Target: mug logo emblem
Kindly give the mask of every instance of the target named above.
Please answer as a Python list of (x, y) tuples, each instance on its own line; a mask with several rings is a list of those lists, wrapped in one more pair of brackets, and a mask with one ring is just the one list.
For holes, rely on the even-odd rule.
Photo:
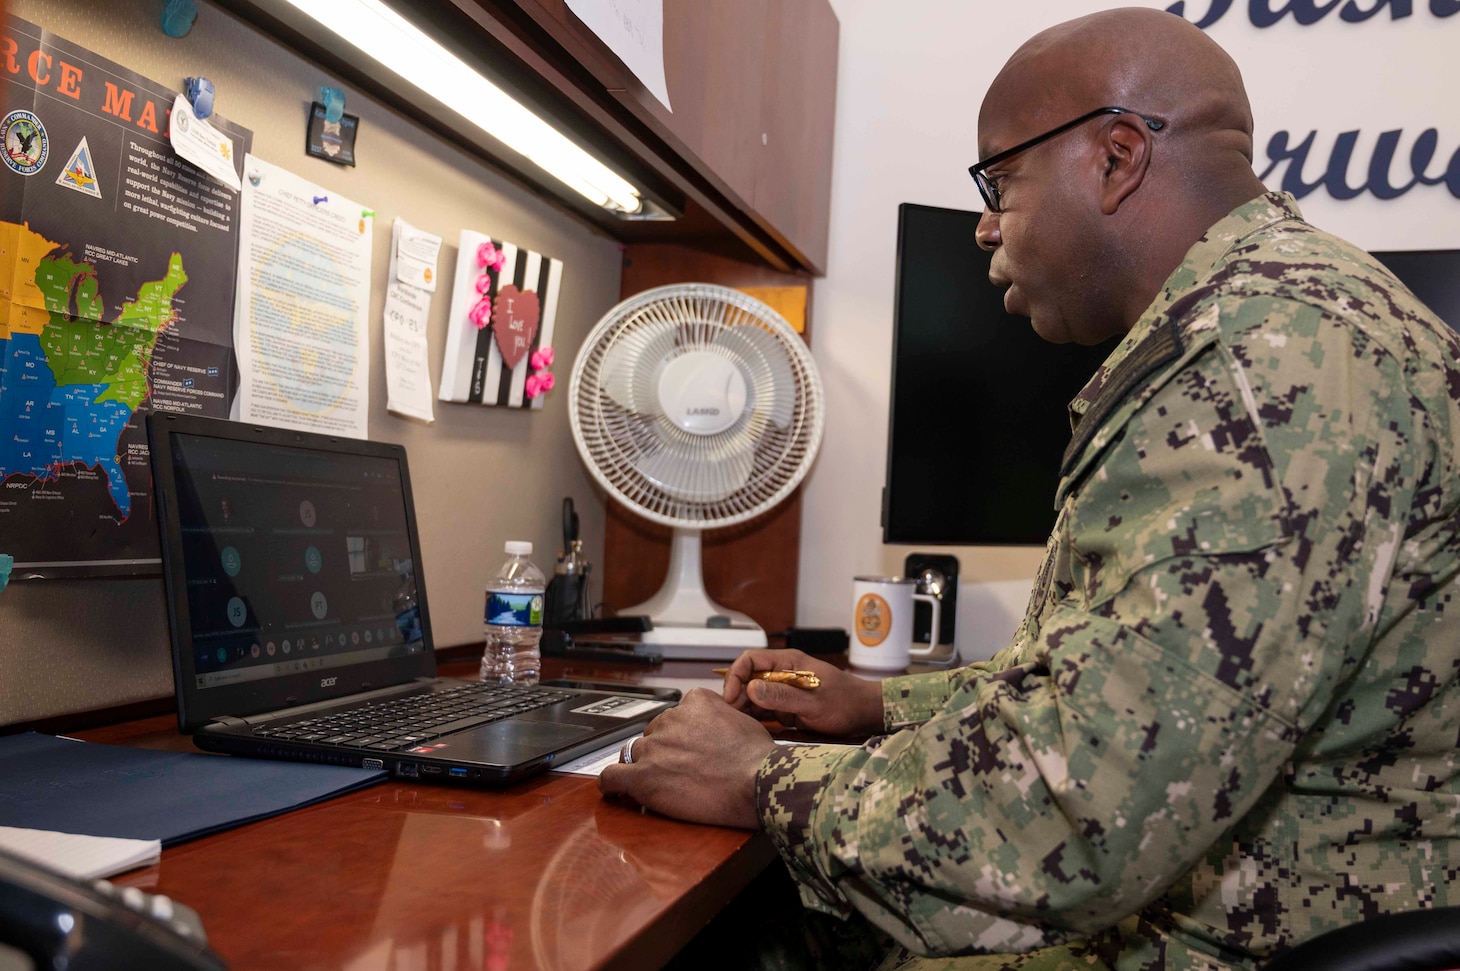
[(860, 598), (856, 607), (855, 627), (858, 640), (863, 646), (872, 647), (880, 645), (889, 634), (892, 624), (892, 610), (887, 601), (877, 593), (867, 593)]

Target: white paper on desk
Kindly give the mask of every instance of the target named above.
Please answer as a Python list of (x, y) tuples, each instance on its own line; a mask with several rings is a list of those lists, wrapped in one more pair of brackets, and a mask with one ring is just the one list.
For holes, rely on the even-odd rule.
[(359, 205), (251, 154), (246, 156), (239, 222), (239, 254), (234, 319), (235, 350), (240, 374), (237, 417), (242, 421), (359, 438), (367, 438), (369, 386), (368, 320), (373, 216)]
[[(555, 771), (599, 777), (607, 766), (619, 762), (622, 750), (629, 740), (626, 739), (612, 744), (565, 764), (554, 767)], [(791, 746), (817, 744), (830, 744), (839, 747), (852, 748), (856, 746), (833, 743), (814, 743), (795, 740), (776, 739), (776, 744), (782, 746)]]
[(667, 109), (672, 111), (665, 77), (663, 46), (663, 0), (567, 0), (567, 6), (629, 69), (634, 75)]
[[(584, 756), (559, 766), (554, 766), (555, 771), (599, 777), (607, 766), (618, 762), (622, 748), (629, 742), (629, 738), (611, 744)], [(635, 738), (643, 736), (636, 734)]]
[(426, 329), (430, 300), (429, 293), (393, 280), (388, 284), (383, 315), (383, 327), (387, 391), (387, 407), (389, 411), (426, 422), (434, 422)]
[(43, 866), (78, 880), (90, 880), (114, 875), (137, 867), (151, 865), (160, 859), (161, 841), (89, 836), (13, 827), (0, 826), (0, 847)]
[(647, 676), (635, 680), (635, 684), (642, 686), (672, 688), (680, 690), (682, 695), (686, 695), (695, 688), (703, 687), (718, 694), (723, 694), (724, 677), (704, 678), (680, 678), (661, 676)]

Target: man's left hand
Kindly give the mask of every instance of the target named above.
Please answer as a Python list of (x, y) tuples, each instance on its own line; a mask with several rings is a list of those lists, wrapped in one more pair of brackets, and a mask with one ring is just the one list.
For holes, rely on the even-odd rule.
[(627, 796), (641, 805), (668, 816), (700, 823), (752, 829), (760, 827), (755, 795), (755, 773), (776, 744), (757, 720), (731, 707), (716, 693), (699, 687), (690, 692), (678, 706), (655, 717), (633, 748), (633, 763), (608, 765), (598, 780), (603, 794)]

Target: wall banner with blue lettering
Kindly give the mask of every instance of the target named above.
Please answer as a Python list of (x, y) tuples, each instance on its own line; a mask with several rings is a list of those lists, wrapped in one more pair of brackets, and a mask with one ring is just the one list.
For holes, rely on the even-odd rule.
[(1460, 78), (1460, 0), (1168, 0), (1164, 8), (1186, 18), (1218, 41), (1238, 62), (1253, 104), (1255, 124), (1254, 168), (1269, 188), (1292, 192), (1311, 221), (1373, 250), (1460, 248), (1460, 113), (1453, 105)]

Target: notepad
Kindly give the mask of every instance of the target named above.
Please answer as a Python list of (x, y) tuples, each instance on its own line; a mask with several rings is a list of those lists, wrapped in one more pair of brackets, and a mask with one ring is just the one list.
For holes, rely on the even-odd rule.
[(90, 880), (106, 877), (158, 862), (161, 851), (161, 840), (148, 840), (90, 836), (24, 828), (0, 826), (0, 848), (75, 879)]

